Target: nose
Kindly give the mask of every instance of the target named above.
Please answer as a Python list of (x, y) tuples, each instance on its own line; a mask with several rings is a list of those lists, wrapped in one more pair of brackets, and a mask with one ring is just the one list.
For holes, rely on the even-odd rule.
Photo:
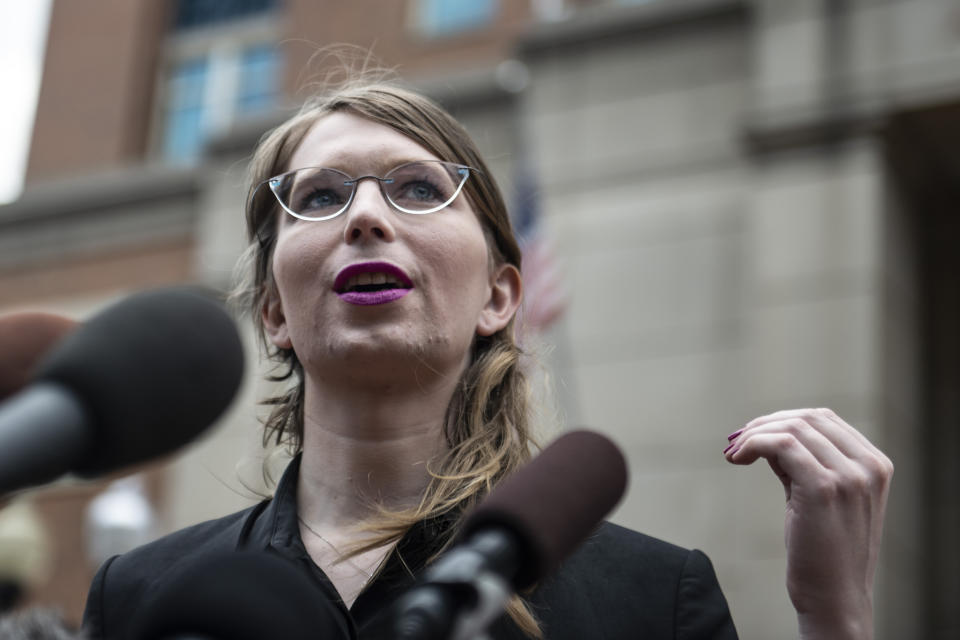
[(353, 202), (345, 213), (347, 217), (344, 240), (348, 244), (375, 238), (386, 241), (392, 241), (395, 237), (394, 216), (380, 189), (379, 182), (375, 179), (360, 180), (356, 186)]

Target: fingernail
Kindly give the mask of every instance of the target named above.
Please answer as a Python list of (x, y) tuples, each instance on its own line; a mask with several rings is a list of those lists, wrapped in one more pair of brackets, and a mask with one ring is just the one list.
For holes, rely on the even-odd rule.
[(741, 428), (727, 436), (728, 441), (730, 441), (736, 438), (743, 432), (744, 428)]
[(732, 442), (723, 450), (723, 454), (725, 454), (733, 448), (736, 444), (737, 443)]

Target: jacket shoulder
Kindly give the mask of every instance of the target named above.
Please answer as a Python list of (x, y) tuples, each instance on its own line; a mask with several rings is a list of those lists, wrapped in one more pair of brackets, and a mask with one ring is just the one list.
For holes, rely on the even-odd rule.
[(182, 563), (189, 562), (208, 553), (235, 549), (240, 542), (242, 531), (246, 522), (261, 506), (257, 505), (236, 513), (190, 526), (161, 537), (154, 541), (115, 558), (110, 568), (111, 577), (129, 568), (139, 573), (164, 573)]
[(617, 600), (627, 604), (628, 600), (640, 599), (665, 605), (675, 597), (675, 590), (693, 554), (702, 554), (605, 521), (564, 563), (554, 575), (543, 586), (587, 591), (594, 595), (602, 594), (606, 601)]
[(110, 558), (99, 569), (90, 587), (84, 614), (84, 628), (91, 638), (123, 637), (117, 624), (122, 625), (123, 617), (129, 614), (148, 592), (197, 560), (209, 554), (234, 550), (242, 543), (246, 526), (257, 517), (269, 501), (265, 501), (248, 509), (179, 530), (124, 554)]
[(605, 638), (736, 638), (735, 632), (726, 602), (709, 559), (700, 551), (687, 549), (611, 523), (603, 523), (591, 537), (547, 580), (538, 588), (532, 599), (536, 613), (543, 623), (545, 634), (550, 640), (582, 637)]
[(605, 560), (622, 564), (625, 558), (630, 558), (629, 564), (635, 566), (638, 562), (642, 568), (657, 568), (662, 570), (679, 571), (687, 560), (691, 550), (610, 522), (604, 522), (585, 542), (573, 557), (588, 556), (592, 560)]

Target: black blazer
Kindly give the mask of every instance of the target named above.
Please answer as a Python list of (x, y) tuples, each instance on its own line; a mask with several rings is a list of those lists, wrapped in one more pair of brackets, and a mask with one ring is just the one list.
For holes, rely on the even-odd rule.
[[(687, 550), (606, 522), (552, 576), (541, 583), (527, 598), (548, 640), (729, 639), (738, 637), (709, 559), (701, 551)], [(349, 611), (324, 573), (310, 559), (301, 540), (296, 515), (296, 482), (299, 459), (295, 459), (285, 472), (274, 498), (241, 512), (184, 529), (121, 556), (112, 557), (99, 570), (91, 586), (84, 616), (84, 627), (91, 639), (122, 640), (130, 636), (133, 614), (183, 569), (209, 554), (242, 549), (261, 550), (283, 556), (300, 567), (330, 605), (337, 629), (323, 630), (317, 638), (364, 638), (385, 606), (410, 587), (432, 553), (449, 521), (427, 521), (413, 528), (396, 547), (378, 578), (365, 588)], [(495, 623), (489, 636), (496, 640), (522, 640), (526, 638), (506, 615)]]

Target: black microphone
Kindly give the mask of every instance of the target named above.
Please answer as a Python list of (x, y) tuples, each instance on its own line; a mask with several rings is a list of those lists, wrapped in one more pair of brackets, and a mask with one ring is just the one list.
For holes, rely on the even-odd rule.
[(501, 483), (466, 520), (458, 537), (459, 543), (428, 569), (420, 583), (400, 599), (394, 611), (391, 637), (404, 640), (463, 640), (477, 637), (501, 614), (511, 594), (531, 586), (549, 574), (588, 537), (623, 496), (628, 481), (625, 458), (616, 445), (606, 437), (591, 431), (573, 431), (561, 436), (530, 463)]
[(192, 562), (168, 579), (144, 600), (141, 609), (131, 623), (133, 640), (271, 640), (275, 638), (286, 640), (332, 640), (350, 637), (345, 622), (335, 615), (326, 595), (288, 560), (262, 552), (234, 551), (209, 555)]
[(171, 288), (139, 293), (112, 305), (70, 333), (42, 362), (32, 383), (0, 405), (0, 495), (13, 490), (48, 482), (69, 471), (90, 477), (167, 454), (198, 436), (226, 409), (238, 390), (243, 374), (243, 349), (235, 323), (219, 303), (197, 289)]

